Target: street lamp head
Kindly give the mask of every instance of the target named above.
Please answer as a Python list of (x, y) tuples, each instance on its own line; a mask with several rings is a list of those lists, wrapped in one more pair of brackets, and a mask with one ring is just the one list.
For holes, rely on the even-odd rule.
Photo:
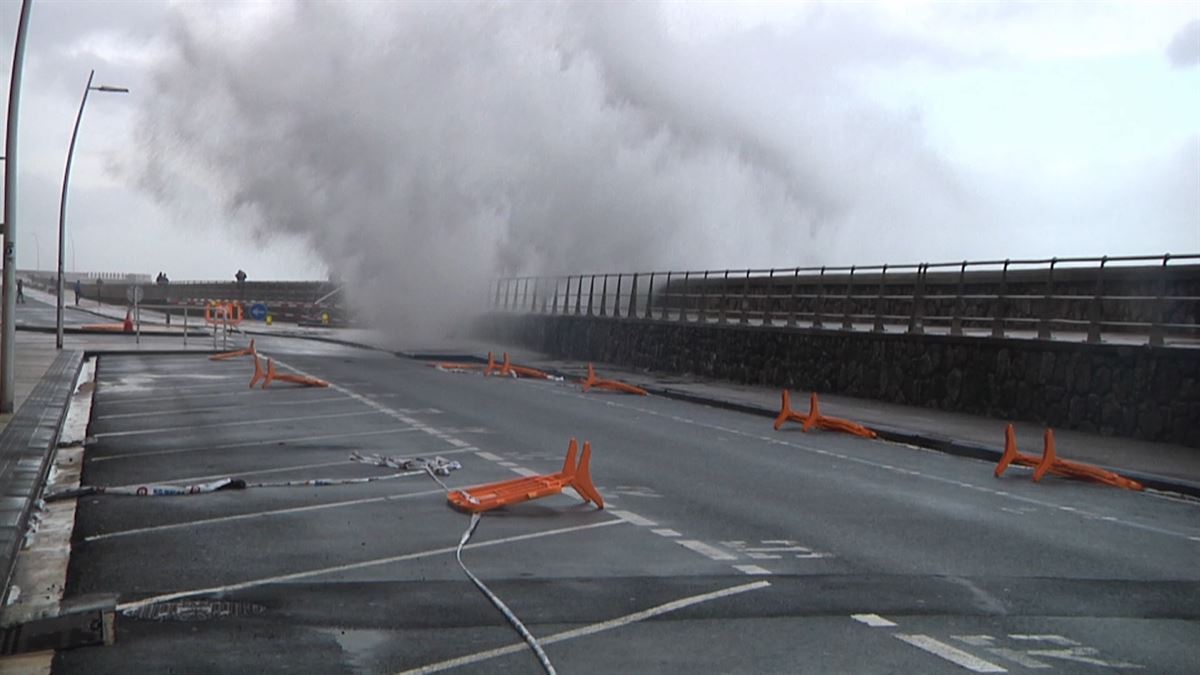
[(96, 86), (90, 87), (90, 89), (103, 92), (120, 93), (129, 93), (129, 89), (122, 87), (117, 87), (105, 85)]

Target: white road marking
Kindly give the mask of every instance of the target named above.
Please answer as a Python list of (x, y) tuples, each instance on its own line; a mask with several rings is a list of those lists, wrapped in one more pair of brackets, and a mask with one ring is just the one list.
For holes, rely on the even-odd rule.
[[(240, 404), (202, 408), (189, 408), (185, 410), (157, 410), (150, 412), (120, 413), (101, 415), (93, 418), (97, 420), (106, 420), (128, 418), (135, 418), (178, 415), (187, 415), (210, 412), (218, 412), (232, 410), (242, 410), (247, 407), (245, 403)], [(350, 397), (340, 396), (268, 402), (254, 402), (253, 407), (306, 405), (320, 403), (327, 403), (335, 401), (351, 401)]]
[[(282, 515), (361, 505), (366, 504), (399, 500), (446, 493), (441, 488), (424, 491), (333, 502), (297, 507), (293, 507), (211, 518), (132, 529), (92, 535), (84, 538), (85, 543), (108, 539), (176, 529), (188, 528)], [(177, 498), (187, 499), (186, 495)]]
[(501, 461), (498, 465), (508, 468), (510, 468), (518, 466), (515, 462)]
[(510, 470), (520, 475), (527, 477), (539, 476), (540, 474), (537, 472), (527, 468), (517, 466), (509, 468)]
[(734, 565), (733, 568), (749, 575), (769, 575), (773, 574), (769, 570), (757, 565)]
[(651, 530), (654, 534), (665, 537), (680, 537), (681, 533), (673, 529), (667, 528), (660, 528)]
[(467, 442), (446, 435), (445, 440), (452, 445), (459, 447), (465, 447), (469, 445)]
[(993, 654), (1012, 661), (1026, 668), (1035, 669), (1047, 669), (1052, 667), (1051, 665), (1035, 659), (1020, 651), (1008, 648), (992, 647), (987, 650)]
[[(614, 629), (701, 603), (768, 587), (770, 583), (766, 581), (758, 581), (711, 592), (687, 597), (613, 619), (554, 634), (537, 640), (543, 645), (547, 645), (587, 636)], [(473, 654), (430, 664), (417, 668), (404, 671), (397, 675), (425, 675), (480, 662), (501, 656), (520, 652), (528, 649), (527, 643), (522, 642), (500, 648), (483, 651)]]
[(632, 512), (623, 510), (609, 510), (610, 513), (636, 526), (654, 526), (656, 523)]
[[(232, 584), (168, 593), (149, 597), (139, 600), (118, 604), (116, 610), (123, 611), (183, 598), (214, 594), (225, 594), (254, 587), (315, 577), (329, 574), (356, 570), (455, 552), (459, 548), (455, 545), (436, 549), (340, 565), (319, 568), (286, 574), (249, 580)], [(468, 544), (463, 549), (475, 549), (604, 527), (626, 523), (618, 518), (589, 524), (553, 529)]]
[(100, 462), (113, 460), (132, 459), (149, 456), (156, 456), (215, 450), (260, 446), (274, 446), (284, 443), (306, 441), (312, 441), (402, 433), (414, 431), (410, 426), (390, 429), (312, 436), (302, 436), (262, 441), (252, 441), (226, 444), (198, 446), (178, 449), (151, 451), (94, 457), (87, 460), (89, 462)]
[(736, 560), (737, 556), (717, 548), (698, 540), (685, 539), (679, 539), (674, 542), (678, 544), (703, 555), (715, 561), (732, 560)]
[(877, 614), (870, 613), (868, 614), (857, 614), (851, 615), (851, 618), (870, 627), (892, 627), (897, 625), (897, 624)]
[[(261, 395), (261, 390), (249, 389), (248, 388), (233, 392), (223, 391), (211, 393), (196, 394), (181, 396), (163, 396), (128, 398), (124, 398), (117, 396), (111, 398), (105, 393), (106, 401), (110, 405), (119, 405), (147, 403), (160, 404), (164, 402), (177, 402), (195, 399), (254, 395)], [(294, 390), (298, 394), (309, 393), (302, 389)], [(323, 390), (309, 390), (323, 393)]]
[(482, 451), (474, 453), (479, 457), (486, 460), (493, 461), (502, 461), (502, 457), (501, 457), (490, 452)]
[(998, 673), (1007, 672), (1007, 669), (928, 636), (917, 634), (893, 634), (895, 638), (968, 670), (983, 673)]
[(259, 419), (229, 422), (218, 422), (199, 425), (190, 425), (110, 432), (95, 434), (95, 438), (107, 438), (160, 433), (173, 433), (199, 429), (232, 427), (236, 426), (261, 425), (284, 422), (298, 422), (319, 419), (341, 418), (379, 414), (378, 410), (363, 411), (323, 414), (289, 417)]

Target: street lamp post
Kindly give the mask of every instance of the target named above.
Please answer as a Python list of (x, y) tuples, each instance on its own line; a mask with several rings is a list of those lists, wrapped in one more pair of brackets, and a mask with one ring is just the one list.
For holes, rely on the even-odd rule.
[(127, 88), (104, 86), (93, 86), (94, 68), (90, 73), (83, 94), (69, 146), (66, 162), (60, 204), (60, 210), (58, 247), (57, 282), (56, 326), (56, 349), (63, 349), (63, 319), (65, 286), (64, 281), (65, 233), (65, 223), (68, 187), (73, 155), (81, 120), (90, 91), (110, 92), (115, 93), (129, 93)]

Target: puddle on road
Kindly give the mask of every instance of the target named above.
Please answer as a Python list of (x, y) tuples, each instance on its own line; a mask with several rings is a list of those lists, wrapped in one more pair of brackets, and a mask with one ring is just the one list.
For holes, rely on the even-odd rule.
[(130, 618), (146, 620), (191, 622), (212, 620), (218, 618), (255, 616), (265, 613), (265, 607), (254, 603), (201, 599), (203, 600), (184, 600), (159, 603), (126, 610), (123, 615)]
[(156, 386), (160, 381), (168, 382), (177, 387), (181, 381), (190, 380), (199, 383), (225, 381), (229, 379), (228, 375), (193, 374), (179, 373), (124, 375), (117, 376), (110, 380), (106, 377), (102, 366), (100, 371), (105, 393), (126, 393), (149, 392), (162, 387)]

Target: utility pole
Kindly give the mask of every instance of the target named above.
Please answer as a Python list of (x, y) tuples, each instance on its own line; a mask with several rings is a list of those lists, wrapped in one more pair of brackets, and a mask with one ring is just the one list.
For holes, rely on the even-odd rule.
[(8, 100), (5, 151), (6, 162), (4, 184), (3, 217), (4, 225), (2, 301), (0, 305), (0, 408), (0, 413), (14, 413), (14, 385), (16, 262), (16, 204), (18, 116), (25, 43), (32, 0), (22, 0), (14, 52)]

